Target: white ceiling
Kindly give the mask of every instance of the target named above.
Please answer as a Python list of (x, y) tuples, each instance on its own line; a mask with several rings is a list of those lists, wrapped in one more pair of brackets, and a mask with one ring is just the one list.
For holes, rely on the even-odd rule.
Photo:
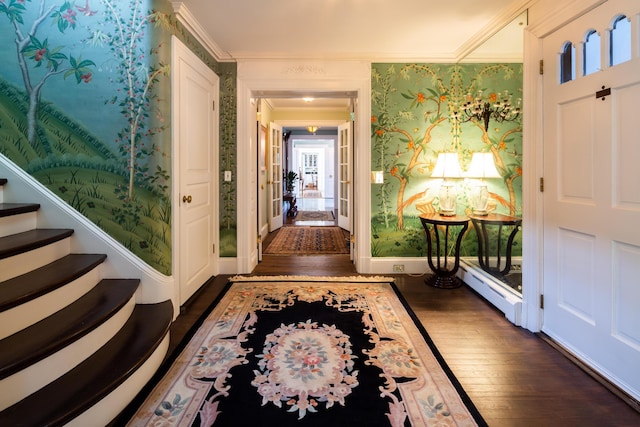
[[(502, 58), (507, 61), (521, 61), (523, 11), (536, 0), (279, 0), (185, 0), (173, 3), (179, 16), (189, 21), (191, 30), (222, 61), (269, 59), (367, 60), (373, 62), (457, 62), (471, 59), (477, 62), (489, 59), (494, 62)], [(293, 99), (284, 97), (271, 101), (276, 108), (289, 108), (304, 105), (299, 99), (294, 106)], [(330, 100), (317, 100), (306, 106), (316, 108), (329, 108), (337, 103), (344, 106), (346, 101)], [(513, 29), (520, 35), (512, 36)], [(495, 33), (506, 27), (499, 35)]]

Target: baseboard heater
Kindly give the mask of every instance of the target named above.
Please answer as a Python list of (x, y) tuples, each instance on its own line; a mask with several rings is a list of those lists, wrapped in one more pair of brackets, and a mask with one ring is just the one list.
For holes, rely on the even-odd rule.
[(502, 312), (509, 321), (517, 326), (521, 326), (522, 310), (522, 298), (513, 292), (506, 289), (504, 284), (491, 276), (478, 267), (465, 262), (462, 258), (457, 275), (462, 281), (493, 305)]

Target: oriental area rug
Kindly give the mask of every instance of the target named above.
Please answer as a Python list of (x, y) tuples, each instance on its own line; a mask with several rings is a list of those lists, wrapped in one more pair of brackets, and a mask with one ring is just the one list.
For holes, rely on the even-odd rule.
[(297, 217), (296, 215), (296, 220), (301, 221), (333, 221), (335, 220), (334, 216), (333, 211), (299, 211)]
[(238, 276), (232, 278), (206, 318), (130, 421), (129, 426), (389, 426), (485, 426), (485, 423), (442, 359), (434, 345), (389, 278), (375, 277)]
[(330, 254), (349, 254), (349, 248), (346, 235), (340, 227), (333, 227), (291, 226), (289, 227), (282, 227), (274, 238), (264, 250), (263, 253), (273, 255), (307, 255)]

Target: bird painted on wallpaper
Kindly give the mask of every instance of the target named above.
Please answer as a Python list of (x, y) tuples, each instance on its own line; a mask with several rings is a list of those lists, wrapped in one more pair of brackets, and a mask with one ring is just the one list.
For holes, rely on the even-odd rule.
[(86, 16), (92, 16), (96, 14), (98, 12), (91, 10), (91, 9), (89, 5), (89, 0), (86, 0), (85, 5), (84, 7), (80, 6), (76, 6), (76, 8), (78, 11)]

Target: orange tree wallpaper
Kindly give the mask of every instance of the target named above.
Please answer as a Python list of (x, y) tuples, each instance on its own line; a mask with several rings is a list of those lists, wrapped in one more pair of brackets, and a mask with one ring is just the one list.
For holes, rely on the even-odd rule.
[[(372, 189), (372, 257), (426, 256), (426, 241), (419, 217), (423, 213), (437, 212), (439, 205), (438, 193), (442, 180), (430, 178), (439, 153), (458, 152), (462, 172), (467, 171), (473, 152), (492, 153), (500, 178), (485, 179), (490, 195), (489, 209), (497, 213), (521, 216), (522, 206), (522, 128), (521, 115), (510, 121), (489, 120), (487, 130), (483, 120), (469, 119), (463, 112), (465, 104), (478, 96), (492, 104), (508, 96), (513, 106), (520, 104), (522, 95), (522, 64), (385, 64), (372, 64), (371, 169), (383, 175), (382, 183), (371, 183)], [(457, 191), (457, 214), (470, 213), (470, 193), (475, 180), (462, 178), (454, 180)], [(477, 255), (477, 243), (474, 230), (470, 230), (462, 241), (461, 256)], [(520, 232), (513, 247), (513, 255), (521, 255)]]

